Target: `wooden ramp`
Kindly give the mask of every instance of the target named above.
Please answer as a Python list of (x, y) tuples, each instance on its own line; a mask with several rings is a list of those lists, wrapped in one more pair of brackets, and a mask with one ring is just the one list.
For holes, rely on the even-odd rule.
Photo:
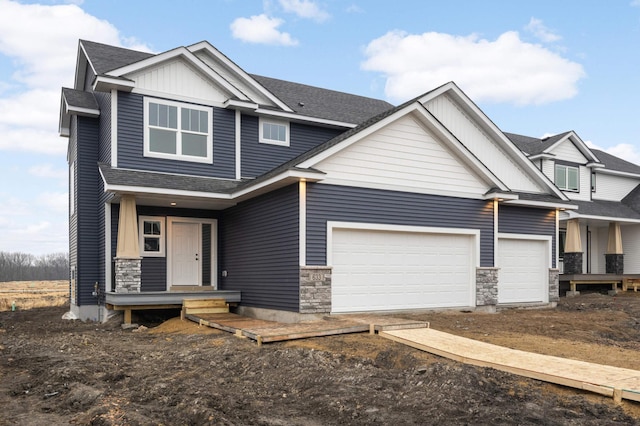
[(327, 316), (321, 320), (295, 323), (283, 323), (251, 318), (231, 313), (195, 313), (185, 312), (182, 317), (197, 323), (202, 326), (206, 326), (233, 333), (237, 336), (252, 339), (260, 345), (264, 343), (333, 335), (366, 332), (375, 333), (376, 331), (401, 329), (424, 328), (428, 326), (427, 322), (415, 321), (392, 317), (368, 315), (360, 316)]
[(457, 336), (427, 328), (418, 329), (381, 331), (380, 336), (441, 356), (476, 366), (489, 367), (530, 378), (585, 390), (612, 397), (617, 403), (624, 399), (640, 401), (640, 371), (526, 352), (507, 348)]

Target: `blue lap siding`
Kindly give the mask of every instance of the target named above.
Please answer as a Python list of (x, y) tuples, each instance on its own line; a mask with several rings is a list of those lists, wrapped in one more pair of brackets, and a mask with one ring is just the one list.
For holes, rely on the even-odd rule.
[(545, 209), (537, 209), (518, 206), (512, 206), (500, 205), (498, 212), (498, 232), (505, 233), (552, 236), (552, 267), (556, 268), (556, 215), (555, 210)]
[(384, 190), (320, 184), (307, 184), (307, 252), (306, 259), (308, 265), (326, 265), (327, 221), (338, 221), (451, 228), (480, 229), (480, 266), (493, 266), (494, 248), (494, 239), (493, 202), (489, 201), (447, 197), (433, 195), (388, 191)]
[(241, 173), (243, 177), (255, 177), (260, 175), (328, 140), (343, 132), (344, 130), (326, 128), (295, 123), (290, 123), (290, 146), (281, 146), (259, 142), (259, 121), (258, 117), (242, 115), (241, 124), (242, 145), (241, 160)]
[(213, 126), (213, 164), (183, 161), (149, 157), (144, 157), (143, 139), (144, 135), (144, 123), (143, 110), (144, 96), (137, 94), (118, 92), (118, 167), (143, 170), (231, 179), (235, 179), (235, 111), (214, 107), (211, 125)]
[(283, 310), (297, 312), (299, 308), (299, 256), (298, 185), (292, 185), (252, 199), (224, 211), (220, 223), (220, 271), (227, 271), (227, 277), (221, 277), (221, 289), (226, 290), (240, 290), (243, 306)]

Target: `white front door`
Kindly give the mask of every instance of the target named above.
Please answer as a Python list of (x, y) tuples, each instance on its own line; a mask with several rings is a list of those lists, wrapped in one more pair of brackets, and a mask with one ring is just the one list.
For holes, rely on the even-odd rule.
[(175, 220), (172, 224), (171, 257), (171, 270), (170, 285), (201, 285), (200, 270), (200, 262), (201, 258), (200, 247), (200, 223), (176, 222)]

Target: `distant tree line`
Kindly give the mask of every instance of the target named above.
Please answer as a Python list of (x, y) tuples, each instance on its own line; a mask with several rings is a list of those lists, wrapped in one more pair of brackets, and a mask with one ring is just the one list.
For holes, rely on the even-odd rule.
[(48, 280), (61, 280), (68, 279), (69, 275), (69, 260), (68, 253), (55, 253), (38, 256), (19, 252), (0, 252), (0, 282), (15, 281)]

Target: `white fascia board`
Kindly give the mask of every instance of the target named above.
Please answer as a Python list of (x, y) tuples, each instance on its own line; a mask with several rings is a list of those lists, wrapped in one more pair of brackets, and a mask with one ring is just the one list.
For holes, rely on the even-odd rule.
[(483, 198), (487, 200), (499, 199), (504, 200), (518, 200), (520, 197), (516, 194), (508, 193), (504, 193), (497, 191), (493, 191), (486, 194), (485, 194)]
[(138, 194), (161, 195), (183, 197), (193, 197), (202, 199), (221, 200), (231, 200), (232, 198), (230, 194), (181, 190), (161, 188), (156, 188), (121, 185), (110, 185), (105, 182), (104, 190), (106, 192), (134, 193)]
[(241, 68), (208, 42), (203, 41), (187, 47), (188, 51), (195, 52), (204, 50), (216, 58), (231, 70), (240, 76), (248, 84), (273, 102), (284, 111), (292, 112), (294, 111), (273, 94), (260, 84)]
[(304, 180), (308, 182), (317, 182), (323, 179), (325, 175), (324, 173), (315, 171), (293, 170), (287, 170), (282, 173), (265, 180), (254, 185), (250, 185), (242, 190), (235, 192), (231, 194), (233, 199), (241, 197), (268, 187), (279, 182), (289, 179), (297, 181)]
[(259, 104), (249, 101), (242, 101), (230, 99), (223, 103), (223, 107), (227, 109), (232, 109), (242, 111), (255, 111), (259, 108)]
[(586, 164), (587, 169), (588, 168), (604, 168), (607, 166), (603, 165), (605, 164), (599, 163), (590, 162)]
[(352, 128), (357, 127), (357, 124), (338, 121), (318, 118), (310, 116), (300, 115), (300, 114), (277, 111), (267, 109), (259, 108), (254, 111), (261, 115), (271, 116), (286, 119), (300, 121), (311, 122), (330, 126), (348, 128)]
[(460, 106), (468, 112), (476, 122), (493, 136), (500, 141), (502, 146), (522, 168), (528, 171), (530, 175), (534, 176), (539, 183), (547, 187), (556, 195), (564, 200), (569, 200), (542, 171), (538, 169), (530, 159), (512, 142), (503, 133), (486, 115), (455, 83), (450, 82), (424, 95), (419, 101), (421, 105), (445, 93), (451, 93)]
[(557, 156), (555, 154), (547, 153), (545, 152), (543, 153), (529, 156), (528, 158), (532, 161), (540, 159), (553, 159)]
[(96, 117), (100, 116), (100, 110), (96, 109), (84, 108), (81, 107), (69, 106), (67, 104), (66, 109), (69, 114), (73, 114), (81, 116), (92, 117)]
[(79, 43), (77, 56), (76, 71), (74, 84), (74, 88), (80, 90), (85, 89), (80, 85), (84, 85), (84, 79), (87, 69), (87, 65), (91, 67), (94, 75), (98, 75), (97, 74), (93, 65), (91, 62), (81, 41)]
[(618, 171), (605, 168), (601, 169), (600, 169), (596, 172), (599, 174), (606, 174), (616, 176), (634, 178), (640, 179), (640, 174)]
[(131, 92), (135, 87), (135, 82), (124, 78), (109, 76), (101, 75), (97, 76), (93, 84), (93, 90), (100, 92), (109, 92), (114, 89), (126, 92)]
[(185, 59), (196, 68), (239, 99), (249, 101), (248, 97), (214, 70), (205, 64), (187, 49), (183, 47), (180, 47), (175, 49), (162, 53), (124, 67), (110, 71), (108, 74), (113, 76), (120, 77), (148, 68), (169, 60), (181, 57)]
[(604, 216), (586, 215), (582, 215), (578, 212), (570, 212), (569, 218), (575, 218), (589, 220), (597, 220), (609, 222), (616, 222), (630, 224), (640, 224), (640, 219), (635, 219), (615, 217)]
[(561, 203), (557, 203), (540, 201), (528, 200), (523, 200), (519, 199), (517, 200), (508, 200), (504, 201), (504, 205), (514, 205), (531, 207), (548, 208), (569, 210), (573, 210), (578, 209), (578, 205), (570, 205)]

